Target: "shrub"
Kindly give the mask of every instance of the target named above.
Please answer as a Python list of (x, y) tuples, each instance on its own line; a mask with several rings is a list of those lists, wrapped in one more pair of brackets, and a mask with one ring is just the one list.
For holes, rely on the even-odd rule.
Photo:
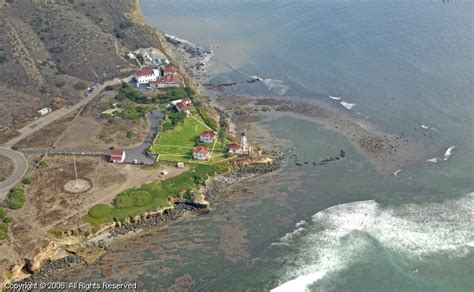
[(104, 111), (112, 108), (112, 105), (110, 103), (106, 102), (99, 104), (98, 107), (100, 110)]
[(116, 32), (115, 34), (116, 38), (120, 38), (118, 39), (123, 38), (125, 37), (125, 34), (122, 32)]
[(5, 56), (0, 56), (0, 64), (1, 64), (5, 63), (7, 59), (6, 58)]
[(105, 120), (109, 120), (113, 119), (113, 115), (109, 113), (101, 113), (100, 116), (100, 118)]
[(60, 88), (64, 86), (65, 84), (65, 82), (63, 81), (57, 81), (55, 84), (56, 87)]
[(82, 82), (77, 82), (79, 83), (75, 83), (73, 86), (74, 89), (79, 91), (84, 90), (88, 87), (87, 86), (86, 84)]
[(133, 26), (133, 23), (129, 20), (125, 20), (125, 21), (119, 24), (120, 29), (124, 30), (125, 29), (129, 28), (129, 27)]
[(49, 234), (50, 232), (54, 237), (59, 238), (63, 237), (62, 236), (62, 231), (60, 229), (56, 228), (53, 228), (49, 230)]
[(135, 108), (131, 107), (126, 107), (120, 114), (122, 118), (129, 120), (134, 121), (138, 120), (141, 116), (141, 115)]
[(6, 213), (4, 209), (0, 207), (0, 219), (3, 219), (6, 215)]
[(97, 204), (90, 209), (88, 213), (91, 217), (96, 218), (100, 218), (105, 217), (110, 215), (112, 210), (110, 206), (105, 204)]
[(114, 90), (114, 87), (110, 85), (107, 85), (105, 88), (106, 91), (110, 91)]
[(25, 177), (24, 179), (23, 177), (22, 183), (26, 185), (30, 185), (32, 182), (32, 178), (30, 177)]
[(23, 189), (15, 187), (9, 193), (6, 200), (7, 206), (11, 209), (18, 209), (22, 207), (24, 205), (25, 201), (25, 192)]
[(3, 222), (8, 224), (13, 222), (13, 219), (10, 217), (6, 216), (2, 218), (2, 220)]

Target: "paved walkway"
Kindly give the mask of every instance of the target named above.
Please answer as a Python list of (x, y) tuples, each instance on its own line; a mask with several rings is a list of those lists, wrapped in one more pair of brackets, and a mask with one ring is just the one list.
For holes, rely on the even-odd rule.
[(3, 200), (6, 196), (11, 188), (13, 188), (23, 177), (26, 173), (28, 169), (28, 162), (23, 154), (13, 150), (6, 148), (0, 148), (0, 154), (5, 156), (11, 159), (14, 163), (14, 169), (13, 174), (9, 176), (6, 180), (0, 182), (0, 200)]

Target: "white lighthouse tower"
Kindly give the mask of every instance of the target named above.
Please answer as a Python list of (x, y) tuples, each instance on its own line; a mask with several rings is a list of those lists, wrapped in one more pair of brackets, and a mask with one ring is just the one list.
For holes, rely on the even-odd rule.
[(241, 152), (244, 154), (248, 154), (249, 152), (249, 147), (248, 142), (247, 133), (246, 129), (244, 129), (241, 135)]

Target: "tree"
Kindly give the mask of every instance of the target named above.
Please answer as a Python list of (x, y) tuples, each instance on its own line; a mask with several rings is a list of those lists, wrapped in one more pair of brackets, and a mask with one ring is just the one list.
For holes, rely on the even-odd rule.
[(30, 185), (32, 182), (32, 178), (30, 177), (27, 177), (23, 178), (22, 182), (23, 184)]
[(180, 111), (182, 112), (172, 113), (170, 114), (170, 118), (173, 125), (175, 126), (179, 123), (184, 123), (184, 121), (186, 117), (186, 113), (184, 111)]

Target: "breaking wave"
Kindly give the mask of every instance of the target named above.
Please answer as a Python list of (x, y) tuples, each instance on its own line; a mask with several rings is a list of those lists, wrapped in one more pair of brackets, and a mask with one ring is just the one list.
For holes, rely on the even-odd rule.
[(262, 82), (265, 87), (270, 90), (279, 95), (284, 95), (291, 88), (283, 83), (285, 82), (281, 80), (264, 78), (258, 76), (252, 75), (254, 76), (249, 76), (254, 80)]
[(435, 157), (427, 160), (427, 162), (432, 163), (437, 163), (441, 161), (445, 161), (449, 160), (449, 159), (452, 155), (455, 148), (454, 144), (453, 146), (449, 147), (445, 152), (442, 158), (439, 157)]
[(350, 110), (355, 106), (355, 103), (349, 103), (345, 101), (342, 101), (339, 103), (347, 109)]
[(363, 257), (374, 253), (369, 251), (379, 247), (382, 251), (395, 256), (397, 264), (404, 270), (413, 274), (431, 260), (434, 254), (447, 254), (451, 257), (462, 257), (467, 255), (472, 249), (474, 237), (474, 192), (457, 199), (420, 204), (409, 204), (393, 207), (383, 207), (373, 200), (342, 204), (327, 209), (313, 215), (311, 222), (305, 224), (306, 230), (300, 231), (295, 235), (282, 237), (281, 241), (297, 250), (297, 255), (290, 253), (285, 261), (289, 262), (288, 268), (281, 277), (281, 284), (272, 291), (307, 291), (311, 285), (322, 285), (321, 280), (331, 279), (333, 275), (348, 269)]
[(329, 96), (329, 98), (335, 100), (339, 100), (337, 101), (341, 100), (341, 97), (339, 97)]

